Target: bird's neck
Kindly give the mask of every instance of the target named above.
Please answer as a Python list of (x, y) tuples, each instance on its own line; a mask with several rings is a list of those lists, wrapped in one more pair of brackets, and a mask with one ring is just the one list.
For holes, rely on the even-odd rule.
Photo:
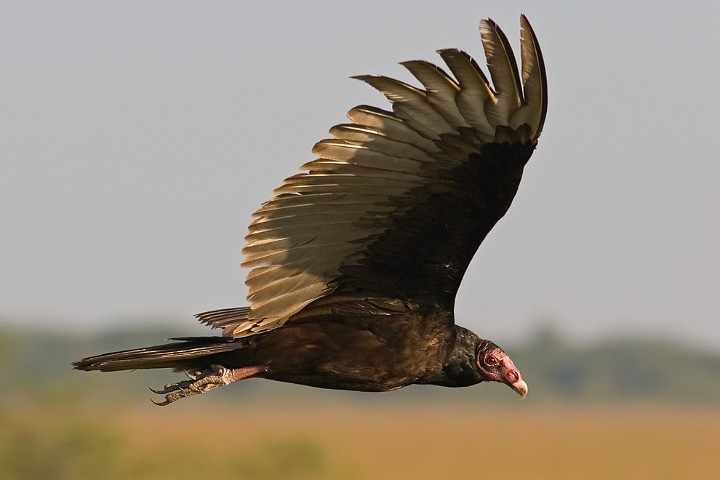
[(461, 387), (473, 385), (483, 381), (475, 364), (475, 353), (477, 344), (481, 341), (474, 333), (460, 326), (455, 326), (456, 332), (454, 344), (450, 351), (446, 360), (433, 371), (429, 371), (423, 379), (416, 383), (431, 384), (450, 387)]

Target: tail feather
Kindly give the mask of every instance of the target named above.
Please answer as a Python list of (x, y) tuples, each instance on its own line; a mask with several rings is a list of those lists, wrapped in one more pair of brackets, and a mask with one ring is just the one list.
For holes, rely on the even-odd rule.
[(223, 337), (186, 337), (171, 339), (180, 341), (172, 343), (113, 352), (84, 358), (73, 363), (74, 368), (81, 370), (119, 371), (124, 370), (165, 368), (183, 369), (193, 364), (196, 359), (211, 355), (239, 349), (243, 347), (245, 342), (238, 339)]

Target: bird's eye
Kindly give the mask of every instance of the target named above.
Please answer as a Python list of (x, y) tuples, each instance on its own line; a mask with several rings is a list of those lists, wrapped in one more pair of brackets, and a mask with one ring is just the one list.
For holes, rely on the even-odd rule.
[(495, 366), (498, 364), (498, 360), (495, 356), (491, 355), (487, 355), (484, 360), (486, 365), (491, 366)]

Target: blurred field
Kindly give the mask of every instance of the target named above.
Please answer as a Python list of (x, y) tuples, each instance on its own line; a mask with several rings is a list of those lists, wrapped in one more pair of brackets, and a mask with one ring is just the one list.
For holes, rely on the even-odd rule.
[(212, 402), (204, 405), (202, 398), (164, 408), (133, 402), (133, 408), (83, 407), (73, 404), (4, 409), (0, 419), (0, 479), (170, 479), (199, 478), (218, 479), (435, 479), (458, 478), (572, 479), (715, 479), (720, 471), (720, 409), (613, 407), (533, 407), (526, 401), (511, 406), (469, 405), (399, 405), (381, 406), (304, 404), (293, 406), (289, 397), (286, 406), (279, 402), (269, 406)]

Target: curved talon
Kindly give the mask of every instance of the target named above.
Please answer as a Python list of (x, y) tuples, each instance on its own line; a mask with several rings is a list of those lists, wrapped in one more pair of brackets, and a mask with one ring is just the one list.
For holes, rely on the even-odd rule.
[(196, 380), (202, 375), (203, 371), (201, 370), (196, 370), (192, 371), (184, 370), (183, 372), (188, 378), (192, 380)]
[(182, 382), (173, 383), (164, 385), (163, 390), (157, 390), (150, 388), (153, 393), (160, 394), (165, 394), (173, 392), (179, 390), (183, 391), (191, 385), (191, 382), (187, 381), (180, 381)]
[(183, 388), (177, 384), (169, 384), (164, 386), (162, 390), (158, 390), (151, 388), (149, 388), (153, 393), (162, 395), (177, 391), (178, 390), (183, 390)]

